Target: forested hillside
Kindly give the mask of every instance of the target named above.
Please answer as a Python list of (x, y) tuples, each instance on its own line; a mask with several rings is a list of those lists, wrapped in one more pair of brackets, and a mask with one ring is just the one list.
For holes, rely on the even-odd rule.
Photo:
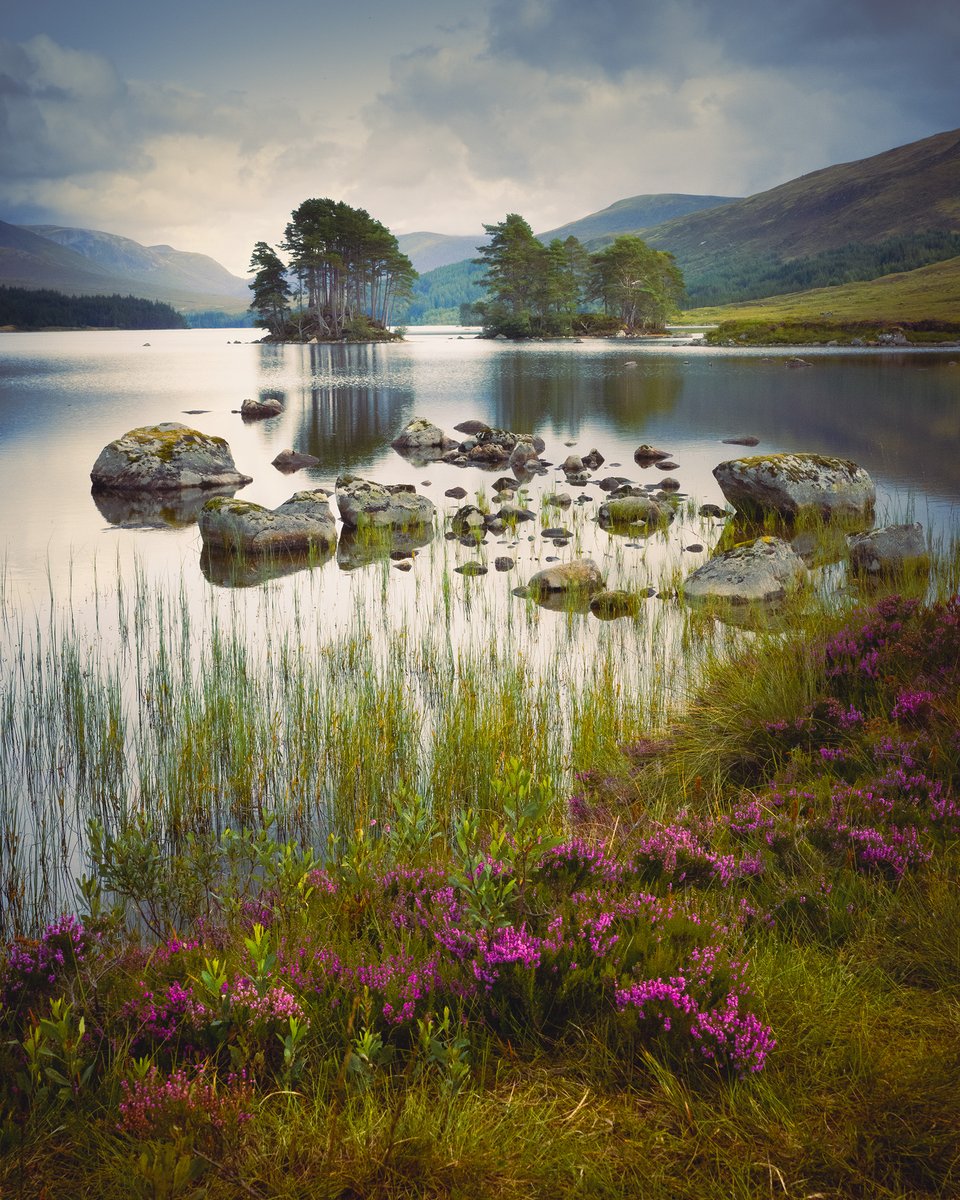
[(173, 329), (188, 328), (185, 319), (168, 304), (130, 296), (110, 295), (70, 296), (48, 289), (15, 288), (0, 286), (0, 325), (29, 331), (50, 328), (135, 329)]

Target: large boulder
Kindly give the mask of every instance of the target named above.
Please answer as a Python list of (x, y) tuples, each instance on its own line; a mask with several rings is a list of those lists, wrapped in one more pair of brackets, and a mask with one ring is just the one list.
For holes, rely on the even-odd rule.
[(929, 568), (930, 560), (922, 525), (918, 522), (887, 526), (867, 533), (852, 534), (848, 539), (851, 566), (855, 572), (871, 575), (891, 574), (901, 572), (925, 571)]
[(341, 518), (346, 526), (352, 528), (376, 527), (400, 529), (432, 523), (436, 508), (428, 498), (418, 495), (412, 485), (403, 484), (385, 485), (347, 474), (337, 478), (335, 495)]
[(251, 482), (252, 478), (237, 471), (229, 446), (223, 438), (202, 433), (179, 423), (169, 422), (133, 429), (104, 447), (91, 470), (92, 489), (125, 492), (161, 492), (192, 488), (218, 488), (241, 487)]
[(325, 491), (300, 491), (274, 510), (250, 502), (226, 497), (219, 497), (209, 500), (200, 511), (198, 522), (204, 548), (213, 553), (233, 552), (243, 554), (288, 553), (304, 552), (312, 548), (333, 549), (337, 540), (336, 525)]
[(807, 567), (786, 541), (772, 537), (761, 537), (752, 542), (740, 545), (719, 555), (693, 572), (683, 584), (683, 595), (686, 600), (711, 601), (738, 605), (775, 602), (783, 599), (788, 591), (803, 584), (808, 578)]
[(535, 598), (559, 594), (573, 594), (583, 596), (589, 596), (603, 588), (604, 582), (599, 567), (592, 559), (587, 558), (556, 564), (539, 572), (532, 577), (528, 585), (528, 592)]
[(851, 461), (807, 453), (785, 453), (740, 458), (720, 463), (713, 472), (726, 499), (740, 512), (748, 516), (761, 517), (770, 512), (787, 519), (813, 515), (825, 519), (863, 517), (872, 512), (876, 496), (874, 483), (866, 471)]

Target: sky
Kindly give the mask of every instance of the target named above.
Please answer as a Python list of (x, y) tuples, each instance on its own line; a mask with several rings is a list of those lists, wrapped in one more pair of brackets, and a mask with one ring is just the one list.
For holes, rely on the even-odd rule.
[(365, 208), (397, 234), (419, 231), (468, 234), (518, 211), (538, 230), (547, 230), (635, 194), (667, 192), (745, 196), (833, 163), (854, 160), (960, 125), (960, 3), (944, 0), (759, 0), (408, 0), (390, 5), (381, 0), (165, 0), (163, 5), (114, 0), (36, 0), (8, 6), (0, 31), (0, 220), (75, 225), (212, 255), (236, 273), (245, 274), (255, 240), (278, 244), (292, 209), (309, 196), (326, 196)]

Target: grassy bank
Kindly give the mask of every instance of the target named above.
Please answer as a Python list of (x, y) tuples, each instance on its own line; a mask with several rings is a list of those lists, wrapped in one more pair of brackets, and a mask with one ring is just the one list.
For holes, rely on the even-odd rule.
[(838, 323), (865, 322), (887, 326), (930, 320), (954, 323), (960, 322), (960, 259), (954, 258), (912, 271), (884, 276), (873, 280), (799, 292), (735, 304), (692, 310), (684, 314), (684, 320), (696, 324), (730, 321), (785, 322), (817, 322), (825, 318)]
[(954, 323), (934, 320), (895, 323), (867, 320), (801, 319), (778, 315), (765, 320), (740, 316), (733, 319), (722, 319), (717, 327), (707, 331), (704, 340), (708, 345), (763, 346), (895, 346), (899, 345), (928, 346), (960, 343), (960, 322)]
[[(400, 678), (373, 668), (362, 640), (333, 647), (330, 701), (289, 638), (256, 664), (224, 633), (198, 669), (183, 607), (143, 589), (125, 600), (131, 659), (147, 664), (140, 686), (145, 782), (147, 748), (170, 742), (182, 771), (153, 802), (124, 813), (119, 773), (92, 819), (80, 910), (7, 947), (0, 968), (0, 1189), (11, 1196), (472, 1196), (869, 1197), (952, 1196), (960, 1186), (960, 1026), (960, 763), (958, 554), (940, 555), (927, 602), (864, 595), (859, 607), (806, 605), (776, 630), (736, 636), (737, 653), (711, 653), (712, 618), (692, 616), (676, 629), (696, 695), (671, 713), (651, 682), (633, 719), (608, 697), (624, 680), (615, 650), (582, 683), (578, 703), (550, 707), (550, 678), (533, 690), (504, 656), (464, 661), (455, 675), (416, 649), (452, 726), (440, 773), (414, 749), (423, 738)], [(41, 745), (35, 792), (79, 727), (100, 774), (128, 716), (121, 675), (101, 664), (25, 658), (21, 673), (35, 687), (41, 668), (72, 729), (30, 736), (22, 763)], [(307, 795), (344, 805), (327, 838), (298, 816)], [(572, 780), (542, 728), (555, 720), (574, 727)], [(283, 710), (315, 696), (278, 729), (243, 715)], [(84, 680), (97, 674), (113, 684), (95, 713)], [(296, 789), (319, 772), (338, 772), (332, 792)], [(374, 680), (377, 688), (356, 709), (344, 697)], [(410, 646), (396, 651), (394, 671), (411, 670)], [(151, 654), (137, 652), (137, 638), (160, 637)], [(359, 743), (373, 756), (365, 768), (351, 752)], [(212, 805), (221, 786), (240, 801)]]

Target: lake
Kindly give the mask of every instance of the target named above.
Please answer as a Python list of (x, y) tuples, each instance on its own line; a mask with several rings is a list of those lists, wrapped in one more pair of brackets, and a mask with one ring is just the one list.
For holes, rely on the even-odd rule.
[[(0, 925), (25, 928), (64, 893), (83, 864), (85, 820), (119, 824), (134, 814), (158, 814), (167, 830), (186, 820), (222, 827), (280, 811), (282, 828), (301, 832), (374, 818), (400, 784), (462, 803), (485, 802), (474, 781), (491, 758), (523, 751), (568, 788), (575, 767), (662, 718), (691, 678), (691, 656), (725, 651), (742, 634), (717, 622), (693, 627), (670, 596), (683, 576), (710, 556), (725, 523), (698, 517), (701, 503), (724, 504), (711, 472), (716, 463), (744, 452), (811, 451), (853, 459), (870, 472), (878, 486), (878, 519), (918, 519), (940, 539), (960, 528), (960, 350), (802, 350), (809, 367), (789, 368), (794, 351), (712, 349), (673, 342), (600, 341), (515, 344), (481, 340), (462, 330), (411, 330), (403, 344), (276, 347), (254, 343), (250, 330), (0, 334), (0, 463), (7, 505), (0, 511), (3, 733), (0, 815), (6, 846), (0, 890), (29, 875), (32, 889), (0, 914)], [(373, 560), (344, 546), (331, 557), (269, 570), (212, 568), (201, 561), (197, 524), (175, 504), (130, 504), (91, 497), (88, 473), (103, 445), (132, 428), (174, 419), (228, 439), (239, 470), (254, 478), (240, 496), (272, 508), (299, 490), (331, 485), (341, 472), (415, 485), (449, 517), (462, 502), (443, 497), (455, 485), (489, 499), (497, 472), (405, 461), (389, 444), (413, 417), (427, 417), (449, 433), (467, 417), (543, 437), (551, 469), (528, 484), (529, 505), (540, 514), (542, 494), (559, 489), (589, 498), (564, 513), (547, 509), (541, 523), (570, 527), (570, 545), (559, 548), (539, 536), (539, 521), (473, 549), (444, 539), (441, 520), (403, 573), (385, 553)], [(568, 489), (557, 467), (568, 454), (598, 449), (606, 460), (593, 479), (616, 473), (646, 483), (660, 474), (634, 465), (633, 451), (643, 441), (670, 451), (682, 490), (678, 516), (667, 532), (638, 542), (600, 532), (592, 515), (603, 495), (595, 485)], [(654, 592), (636, 619), (612, 622), (540, 608), (513, 592), (549, 561), (592, 555), (612, 586)], [(244, 397), (279, 396), (282, 415), (247, 425), (237, 412)], [(284, 476), (270, 462), (288, 446), (317, 456), (318, 466)], [(465, 579), (455, 569), (471, 560), (489, 566), (487, 576)], [(755, 451), (721, 443), (743, 433), (760, 439)], [(249, 741), (237, 736), (229, 720), (250, 722)], [(510, 571), (494, 571), (496, 556), (515, 560)]]

